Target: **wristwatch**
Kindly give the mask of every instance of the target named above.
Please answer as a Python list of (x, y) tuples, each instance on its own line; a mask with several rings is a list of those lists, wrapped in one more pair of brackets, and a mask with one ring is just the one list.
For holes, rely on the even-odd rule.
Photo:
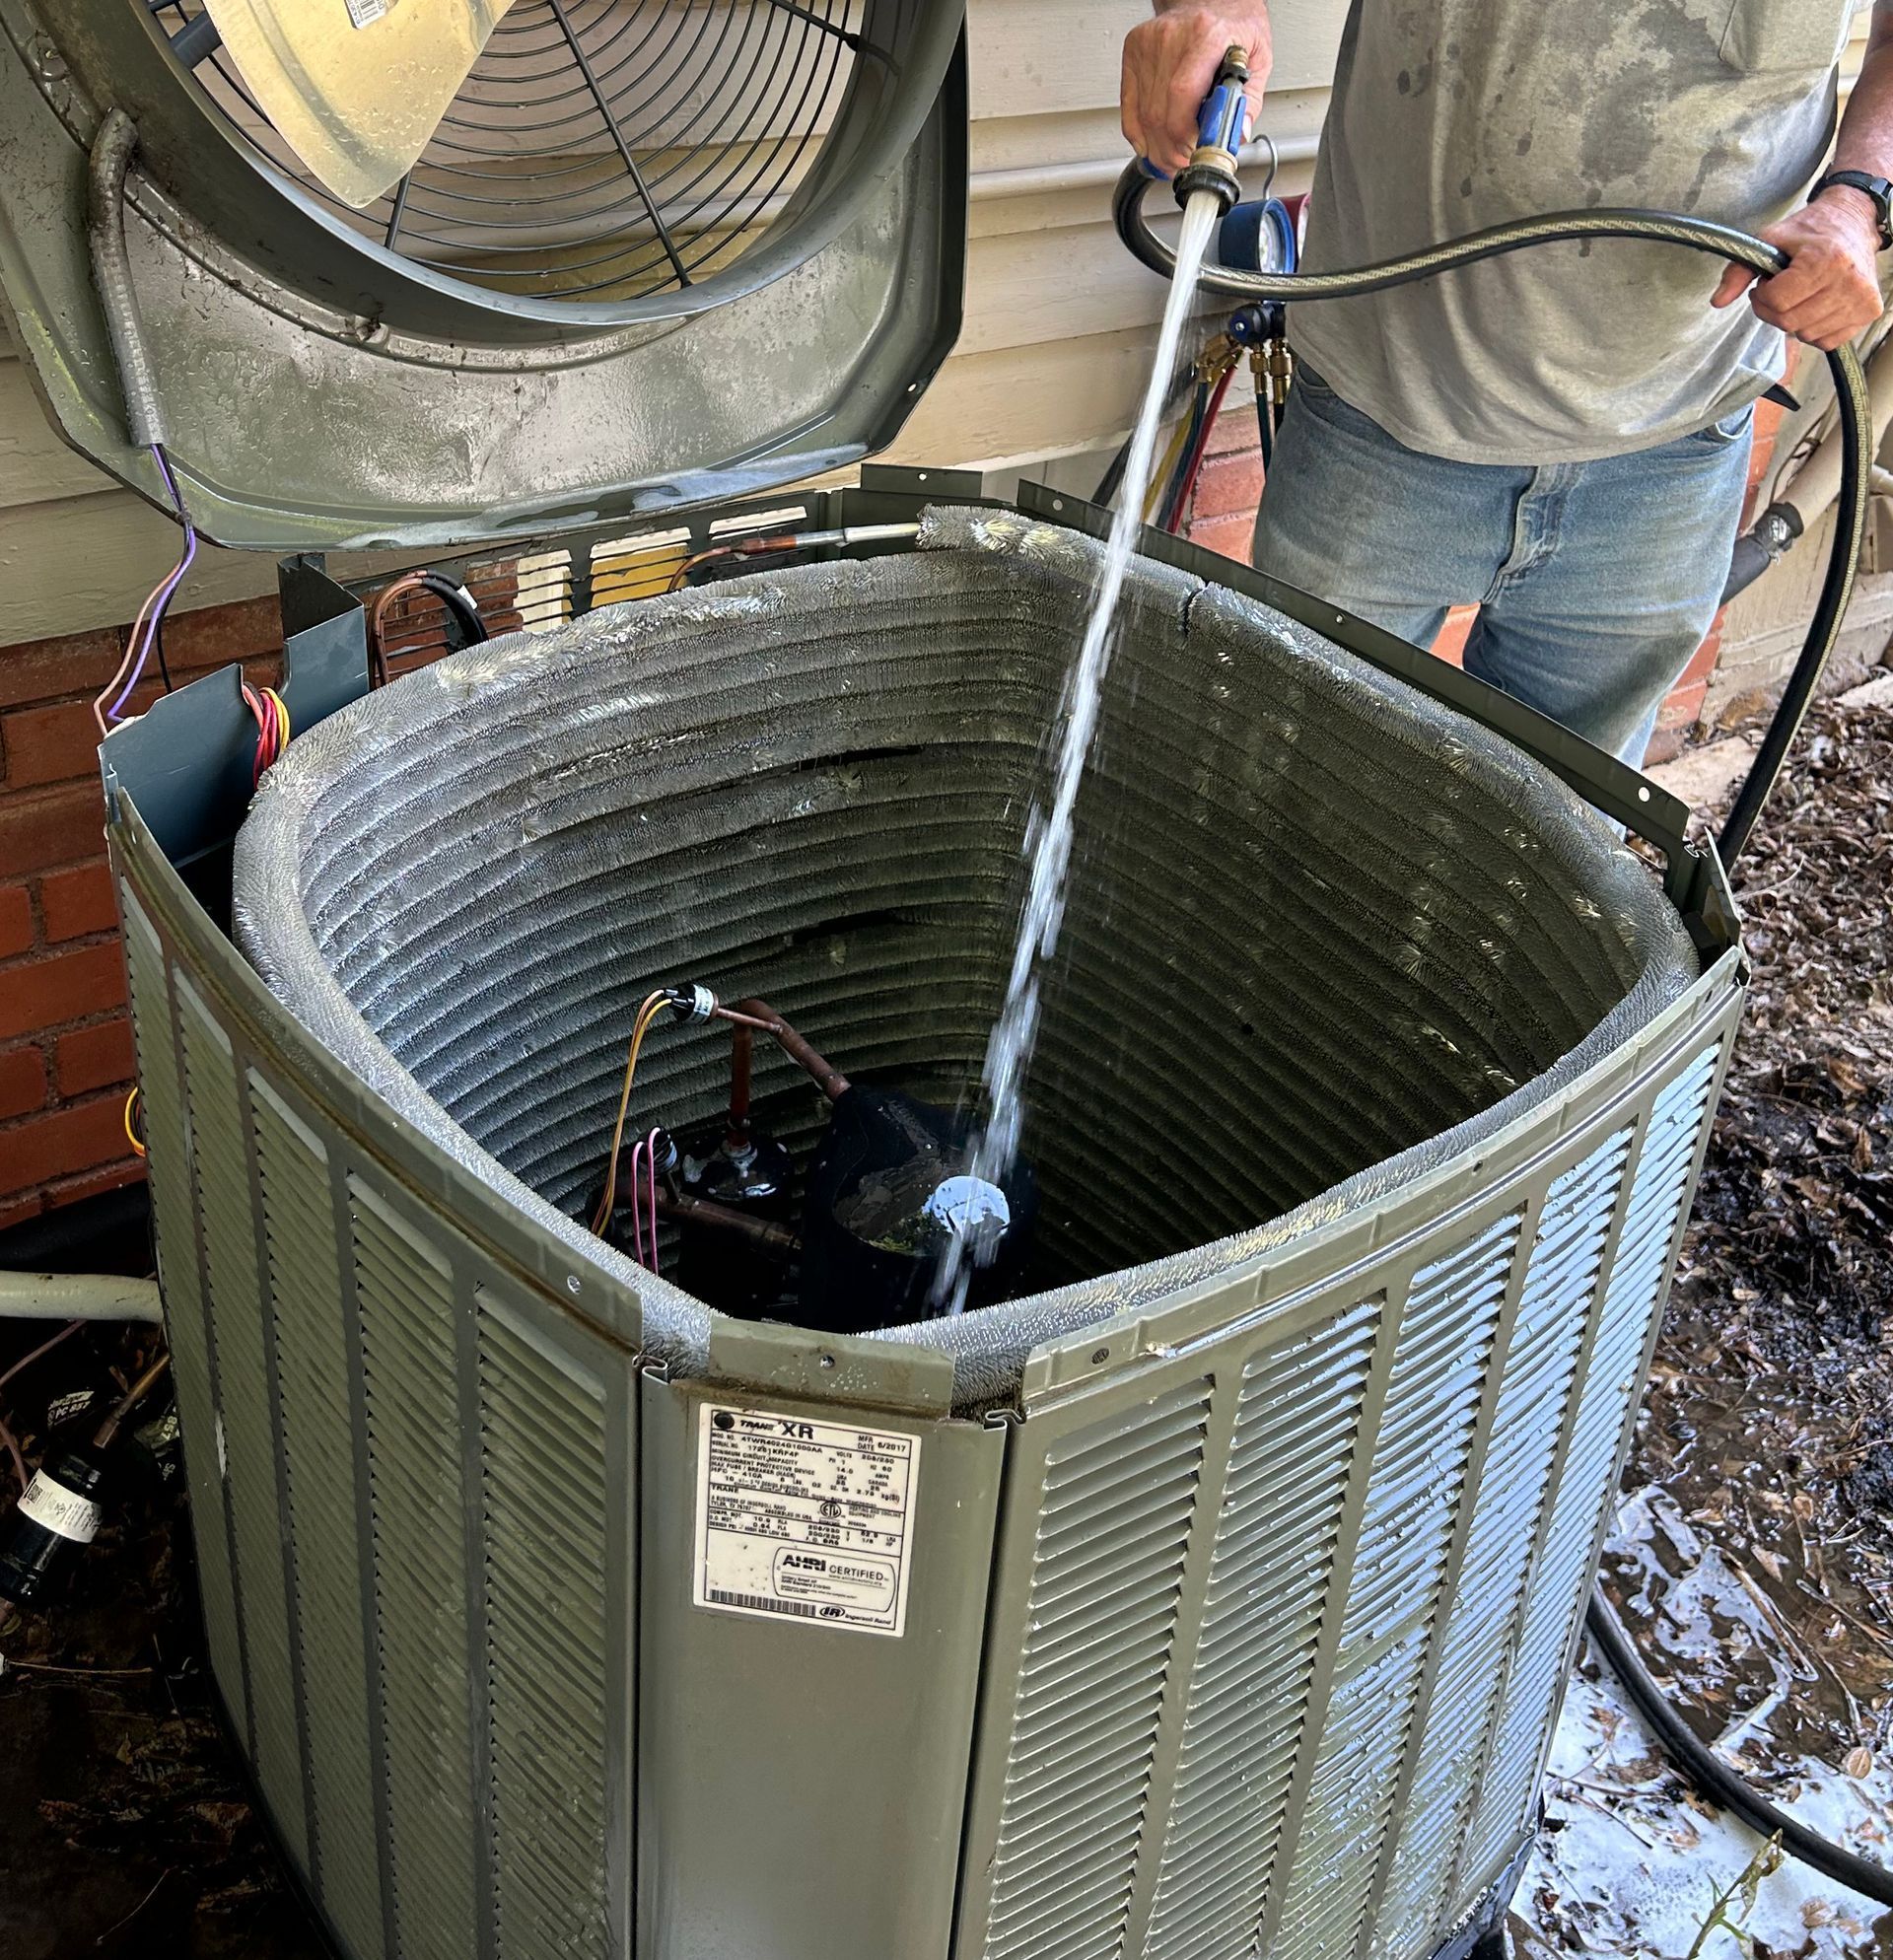
[(1816, 182), (1809, 194), (1810, 203), (1828, 188), (1837, 185), (1852, 187), (1863, 193), (1871, 199), (1875, 207), (1881, 251), (1893, 249), (1893, 182), (1885, 177), (1846, 169), (1829, 172)]

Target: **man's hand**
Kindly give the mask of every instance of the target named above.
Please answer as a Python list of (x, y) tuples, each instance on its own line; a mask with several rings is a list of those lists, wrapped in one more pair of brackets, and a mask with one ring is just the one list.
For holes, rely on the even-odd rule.
[(1882, 305), (1876, 267), (1879, 239), (1873, 201), (1849, 185), (1829, 187), (1818, 199), (1757, 236), (1787, 251), (1791, 262), (1781, 272), (1761, 279), (1745, 265), (1729, 264), (1711, 302), (1718, 308), (1729, 307), (1753, 286), (1752, 306), (1759, 318), (1826, 352), (1846, 343), (1880, 315)]
[(1246, 50), (1251, 78), (1246, 91), (1251, 122), (1261, 104), (1272, 53), (1267, 9), (1258, 5), (1224, 11), (1174, 0), (1157, 0), (1157, 17), (1134, 28), (1124, 40), (1121, 107), (1123, 132), (1136, 153), (1171, 175), (1186, 166), (1196, 145), (1197, 115), (1227, 49), (1238, 45)]

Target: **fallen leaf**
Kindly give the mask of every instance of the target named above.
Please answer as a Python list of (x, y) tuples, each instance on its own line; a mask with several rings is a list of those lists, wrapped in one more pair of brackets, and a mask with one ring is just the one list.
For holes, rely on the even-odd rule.
[(1871, 1751), (1863, 1745), (1856, 1747), (1849, 1752), (1843, 1763), (1843, 1769), (1848, 1776), (1857, 1781), (1864, 1780), (1871, 1775), (1873, 1768), (1873, 1759)]

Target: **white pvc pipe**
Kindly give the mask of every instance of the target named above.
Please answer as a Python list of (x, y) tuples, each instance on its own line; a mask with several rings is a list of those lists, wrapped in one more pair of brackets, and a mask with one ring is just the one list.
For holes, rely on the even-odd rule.
[(0, 1318), (58, 1321), (82, 1320), (162, 1323), (162, 1303), (155, 1281), (109, 1276), (0, 1272)]

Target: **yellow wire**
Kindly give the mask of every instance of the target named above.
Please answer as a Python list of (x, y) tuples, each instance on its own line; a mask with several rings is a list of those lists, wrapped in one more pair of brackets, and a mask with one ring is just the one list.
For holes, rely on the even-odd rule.
[(129, 1092), (124, 1105), (123, 1122), (125, 1133), (131, 1149), (138, 1157), (145, 1158), (148, 1154), (146, 1145), (139, 1139), (133, 1124), (133, 1112), (140, 1099), (140, 1091), (135, 1085)]
[(1143, 522), (1153, 522), (1164, 488), (1171, 476), (1180, 454), (1191, 418), (1186, 414), (1179, 421), (1159, 465), (1153, 473), (1147, 493)]
[(639, 1009), (628, 1049), (627, 1059), (602, 1196), (591, 1227), (595, 1234), (602, 1235), (610, 1222), (614, 1207), (616, 1173), (639, 1054), (648, 1029), (664, 1007), (667, 997), (662, 990), (648, 996)]

